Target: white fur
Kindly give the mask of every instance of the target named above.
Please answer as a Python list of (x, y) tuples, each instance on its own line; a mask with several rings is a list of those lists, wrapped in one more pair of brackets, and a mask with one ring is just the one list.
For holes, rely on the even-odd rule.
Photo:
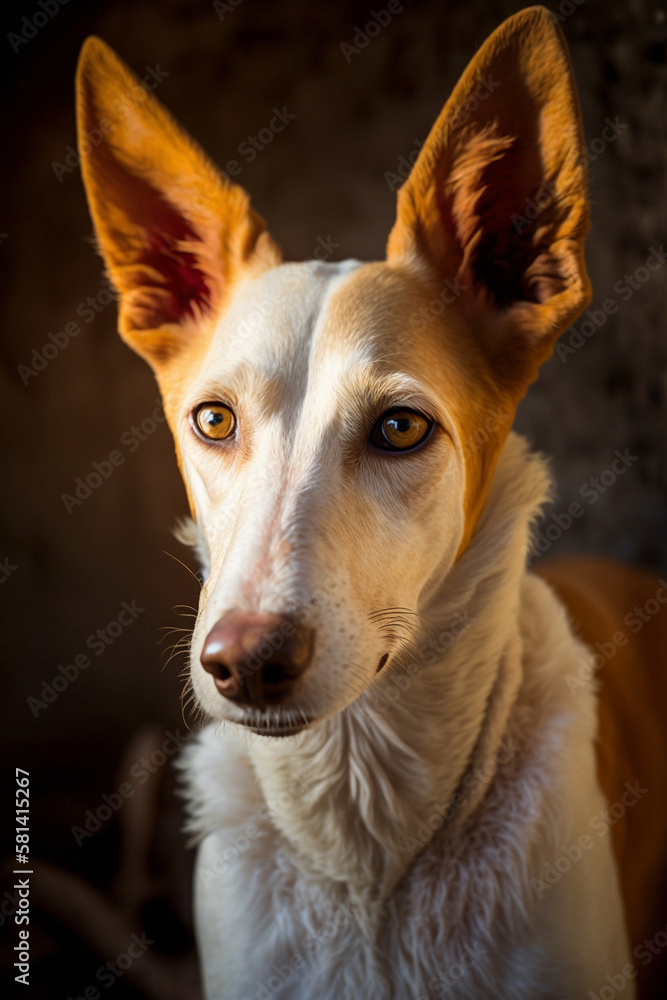
[[(523, 571), (532, 523), (549, 490), (543, 461), (528, 454), (522, 441), (511, 435), (501, 457), (478, 530), (467, 550), (418, 609), (442, 629), (466, 627), (439, 657), (409, 677), (409, 648), (350, 705), (298, 736), (281, 741), (239, 732), (237, 726), (208, 726), (187, 756), (193, 832), (202, 839), (196, 875), (197, 923), (208, 1000), (252, 1000), (256, 998), (406, 1000), (431, 997), (578, 1000), (605, 985), (605, 974), (628, 959), (619, 892), (609, 839), (594, 835), (589, 822), (604, 803), (596, 781), (593, 747), (596, 713), (593, 689), (570, 691), (564, 679), (589, 653), (572, 635), (564, 610), (546, 584)], [(596, 841), (554, 886), (540, 890), (545, 864), (554, 863), (584, 833)], [(401, 692), (395, 703), (383, 698), (392, 686)], [(445, 812), (457, 790), (466, 800)], [(631, 982), (622, 997), (634, 996)], [(491, 766), (501, 746), (500, 764)]]
[[(220, 697), (212, 676), (201, 669), (199, 656), (206, 634), (229, 608), (277, 612), (304, 607), (317, 634), (316, 659), (302, 680), (298, 697), (281, 707), (280, 718), (292, 722), (330, 717), (354, 701), (370, 686), (383, 653), (399, 657), (404, 641), (400, 634), (389, 639), (368, 615), (374, 610), (398, 605), (416, 610), (427, 588), (437, 588), (453, 562), (462, 537), (464, 480), (462, 450), (442, 396), (409, 355), (387, 358), (386, 330), (389, 321), (375, 300), (360, 306), (341, 337), (340, 310), (351, 276), (361, 265), (351, 260), (340, 264), (289, 264), (275, 268), (239, 287), (221, 318), (199, 374), (181, 402), (182, 416), (177, 427), (185, 475), (194, 499), (209, 574), (203, 588), (192, 648), (192, 682), (198, 702), (212, 719), (236, 721), (249, 717), (247, 711)], [(420, 458), (391, 460), (367, 447), (368, 419), (378, 400), (386, 400), (380, 412), (391, 404), (430, 408), (452, 437), (441, 433)], [(195, 440), (189, 416), (199, 403), (221, 399), (233, 407), (252, 458)], [(410, 318), (409, 280), (397, 279), (382, 308), (395, 316), (403, 309), (406, 329)]]

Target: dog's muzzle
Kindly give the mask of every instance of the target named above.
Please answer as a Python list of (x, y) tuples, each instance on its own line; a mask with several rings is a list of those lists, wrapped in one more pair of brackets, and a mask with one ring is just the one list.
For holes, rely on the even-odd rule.
[(213, 676), (216, 687), (220, 694), (237, 704), (263, 708), (278, 704), (294, 691), (297, 683), (311, 662), (314, 642), (314, 631), (289, 615), (248, 612), (230, 609), (212, 628), (205, 640), (200, 658), (203, 668)]

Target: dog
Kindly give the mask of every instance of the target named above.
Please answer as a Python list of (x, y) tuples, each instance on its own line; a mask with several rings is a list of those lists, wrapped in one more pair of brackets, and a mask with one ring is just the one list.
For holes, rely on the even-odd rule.
[[(401, 188), (384, 262), (286, 262), (245, 193), (220, 172), (102, 41), (90, 37), (81, 53), (76, 86), (82, 170), (99, 246), (119, 298), (119, 334), (154, 368), (193, 514), (183, 535), (198, 551), (204, 581), (191, 646), (191, 690), (208, 723), (186, 755), (192, 830), (201, 842), (196, 866), (196, 927), (207, 1000), (478, 998), (576, 1000), (659, 995), (665, 931), (666, 741), (660, 710), (666, 695), (664, 610), (667, 590), (646, 574), (601, 561), (574, 558), (526, 571), (534, 525), (552, 491), (547, 466), (511, 428), (516, 408), (559, 336), (591, 300), (583, 250), (589, 219), (580, 113), (566, 46), (554, 18), (538, 6), (507, 19), (484, 43), (455, 88)], [(97, 128), (105, 140), (84, 142)]]

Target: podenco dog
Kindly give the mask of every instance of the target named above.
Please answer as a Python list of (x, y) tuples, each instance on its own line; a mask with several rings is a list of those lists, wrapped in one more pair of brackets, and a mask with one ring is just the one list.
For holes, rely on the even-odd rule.
[(194, 829), (201, 840), (196, 877), (196, 923), (208, 1000), (482, 998), (633, 997), (640, 976), (656, 981), (665, 917), (659, 888), (666, 836), (664, 738), (657, 721), (658, 672), (667, 614), (645, 614), (635, 637), (626, 616), (667, 596), (649, 577), (603, 563), (563, 562), (541, 575), (525, 572), (532, 527), (551, 491), (546, 465), (511, 430), (515, 408), (560, 335), (590, 300), (583, 253), (588, 214), (580, 116), (566, 46), (548, 11), (534, 6), (507, 20), (484, 44), (448, 100), (401, 191), (385, 262), (286, 263), (243, 191), (222, 175), (103, 42), (91, 37), (81, 55), (77, 85), (80, 137), (101, 129), (105, 141), (81, 144), (82, 168), (100, 248), (120, 298), (120, 334), (156, 371), (194, 517), (188, 533), (201, 558), (205, 580), (191, 647), (191, 685), (209, 723), (187, 758)]

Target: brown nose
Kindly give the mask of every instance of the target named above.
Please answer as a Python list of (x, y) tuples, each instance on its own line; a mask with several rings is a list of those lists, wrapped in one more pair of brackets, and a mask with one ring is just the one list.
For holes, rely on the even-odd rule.
[(222, 695), (236, 703), (262, 707), (280, 702), (293, 690), (297, 678), (303, 674), (311, 660), (313, 641), (313, 630), (285, 615), (247, 612), (231, 610), (224, 615), (210, 631), (204, 643), (200, 658), (204, 669), (213, 676), (216, 688)]

